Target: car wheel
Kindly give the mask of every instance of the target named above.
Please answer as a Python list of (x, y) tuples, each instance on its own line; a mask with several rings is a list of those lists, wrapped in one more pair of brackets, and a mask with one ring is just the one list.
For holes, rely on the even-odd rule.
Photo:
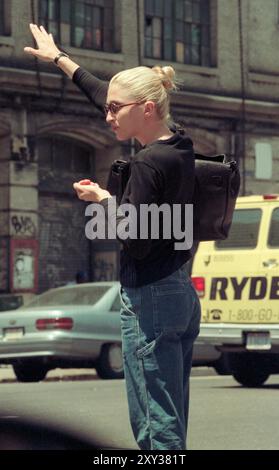
[(96, 365), (96, 369), (98, 374), (100, 378), (105, 379), (119, 379), (124, 378), (123, 362), (122, 355), (122, 349), (120, 344), (116, 343), (106, 344), (102, 347), (101, 353)]
[(213, 367), (219, 375), (231, 375), (232, 373), (231, 371), (228, 357), (226, 353), (222, 353), (220, 357), (217, 361), (216, 360)]
[(18, 381), (21, 382), (38, 382), (44, 379), (49, 369), (45, 366), (39, 363), (36, 363), (27, 361), (23, 363), (13, 364), (13, 369)]
[(265, 358), (251, 354), (231, 354), (229, 357), (229, 361), (233, 377), (237, 382), (246, 387), (258, 387), (263, 385), (270, 375), (270, 371), (266, 362)]

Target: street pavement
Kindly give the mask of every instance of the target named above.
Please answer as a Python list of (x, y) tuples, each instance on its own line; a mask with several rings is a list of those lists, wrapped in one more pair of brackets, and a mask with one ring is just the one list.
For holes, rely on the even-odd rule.
[[(130, 426), (124, 380), (96, 380), (96, 375), (88, 380), (81, 380), (82, 375), (67, 375), (68, 379), (59, 379), (56, 374), (57, 380), (48, 380), (38, 383), (24, 384), (16, 382), (2, 383), (0, 387), (0, 424), (8, 420), (17, 424), (25, 416), (36, 420), (46, 426), (51, 423), (62, 428), (98, 443), (98, 448), (123, 449), (137, 449)], [(263, 387), (251, 389), (242, 387), (230, 376), (209, 375), (205, 368), (197, 371), (194, 367), (191, 380), (188, 448), (192, 450), (279, 450), (279, 412), (278, 401), (279, 377), (273, 374)], [(78, 372), (86, 373), (86, 369)]]

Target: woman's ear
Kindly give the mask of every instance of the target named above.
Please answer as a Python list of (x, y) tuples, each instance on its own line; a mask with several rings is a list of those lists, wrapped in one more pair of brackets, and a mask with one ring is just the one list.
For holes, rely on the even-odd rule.
[(146, 118), (148, 118), (152, 116), (154, 114), (156, 105), (155, 104), (153, 101), (146, 101), (145, 105), (144, 114)]

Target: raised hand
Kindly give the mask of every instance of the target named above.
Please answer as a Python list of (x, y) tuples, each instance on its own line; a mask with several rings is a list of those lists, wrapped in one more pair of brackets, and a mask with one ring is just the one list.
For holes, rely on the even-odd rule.
[(38, 26), (34, 24), (30, 24), (30, 29), (33, 36), (36, 42), (38, 49), (36, 49), (29, 47), (24, 47), (24, 51), (34, 56), (43, 61), (49, 62), (53, 62), (53, 61), (60, 51), (57, 47), (53, 39), (52, 34), (48, 34), (43, 26), (38, 27)]

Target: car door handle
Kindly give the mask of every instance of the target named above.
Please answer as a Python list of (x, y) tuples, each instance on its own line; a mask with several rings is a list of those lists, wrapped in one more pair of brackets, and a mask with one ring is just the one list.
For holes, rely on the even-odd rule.
[(268, 260), (262, 262), (264, 263), (262, 263), (264, 267), (274, 267), (279, 265), (278, 261), (275, 259), (270, 259)]

